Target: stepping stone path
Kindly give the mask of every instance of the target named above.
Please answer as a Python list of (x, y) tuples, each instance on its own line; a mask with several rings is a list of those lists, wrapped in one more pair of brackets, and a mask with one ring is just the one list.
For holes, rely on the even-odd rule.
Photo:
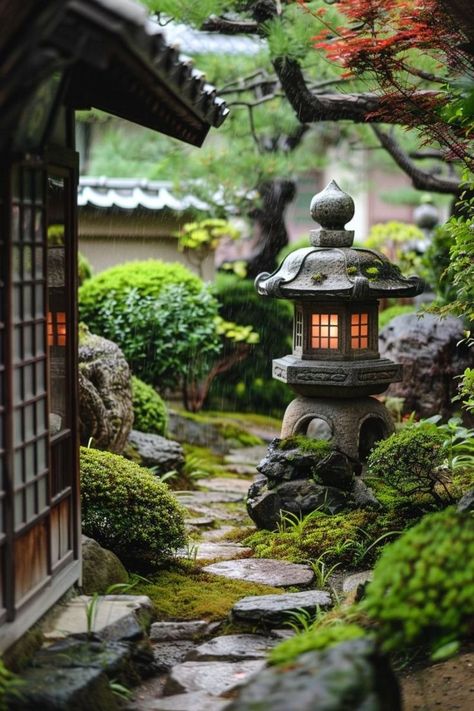
[[(245, 597), (235, 604), (230, 618), (234, 625), (234, 634), (218, 633), (222, 623), (209, 623), (205, 620), (157, 622), (151, 626), (150, 639), (154, 652), (156, 674), (137, 688), (127, 707), (131, 711), (221, 711), (227, 707), (238, 689), (266, 666), (266, 658), (271, 648), (294, 633), (289, 629), (280, 629), (288, 620), (291, 612), (306, 610), (311, 615), (332, 605), (328, 592), (304, 589), (299, 592)], [(234, 450), (225, 459), (225, 469), (247, 477), (246, 479), (217, 477), (198, 480), (201, 490), (180, 493), (179, 500), (191, 515), (186, 520), (187, 526), (199, 540), (191, 541), (189, 549), (181, 551), (181, 555), (197, 561), (218, 561), (201, 568), (205, 573), (278, 587), (309, 587), (315, 578), (311, 567), (275, 560), (251, 558), (252, 550), (228, 538), (237, 525), (254, 527), (246, 514), (244, 502), (251, 480), (248, 476), (256, 476), (256, 465), (266, 453), (266, 446)], [(237, 623), (260, 630), (259, 634), (235, 634)]]

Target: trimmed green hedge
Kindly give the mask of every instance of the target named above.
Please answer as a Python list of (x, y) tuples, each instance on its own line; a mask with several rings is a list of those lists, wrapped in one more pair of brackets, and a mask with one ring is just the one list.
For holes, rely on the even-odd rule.
[(168, 414), (165, 404), (155, 389), (135, 376), (132, 376), (132, 390), (134, 417), (134, 429), (144, 432), (165, 436), (168, 424)]
[(82, 447), (80, 463), (81, 475), (81, 499), (83, 532), (116, 554), (130, 570), (147, 569), (170, 557), (176, 549), (185, 545), (186, 541), (183, 510), (166, 485), (149, 471), (122, 457), (111, 453)]

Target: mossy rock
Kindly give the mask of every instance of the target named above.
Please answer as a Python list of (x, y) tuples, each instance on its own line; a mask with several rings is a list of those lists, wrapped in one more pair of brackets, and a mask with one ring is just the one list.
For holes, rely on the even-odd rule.
[(127, 583), (129, 578), (127, 571), (119, 559), (113, 552), (102, 547), (97, 542), (86, 536), (82, 536), (82, 585), (83, 591), (87, 594), (97, 593), (104, 594), (111, 585)]

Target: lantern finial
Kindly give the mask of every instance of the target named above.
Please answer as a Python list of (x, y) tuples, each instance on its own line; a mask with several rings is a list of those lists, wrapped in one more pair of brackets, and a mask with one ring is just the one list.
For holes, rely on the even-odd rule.
[(333, 179), (322, 192), (316, 194), (311, 201), (310, 210), (312, 218), (321, 225), (320, 229), (310, 231), (310, 241), (313, 246), (336, 247), (349, 247), (353, 244), (354, 231), (345, 229), (345, 224), (351, 220), (354, 214), (354, 202), (350, 195), (341, 190), (337, 183)]

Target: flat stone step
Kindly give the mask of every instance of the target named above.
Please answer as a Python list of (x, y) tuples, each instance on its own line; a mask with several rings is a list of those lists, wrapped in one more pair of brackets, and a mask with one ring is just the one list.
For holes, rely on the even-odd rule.
[(230, 511), (225, 509), (221, 506), (215, 506), (211, 507), (200, 503), (185, 503), (180, 500), (180, 501), (188, 510), (194, 514), (197, 514), (203, 517), (210, 518), (215, 522), (216, 520), (229, 521), (236, 521), (242, 519), (247, 518), (245, 511), (240, 512)]
[(153, 623), (150, 628), (149, 637), (152, 642), (176, 641), (181, 640), (198, 640), (216, 630), (220, 623), (210, 623), (204, 620), (194, 620), (192, 621), (166, 621)]
[(206, 517), (200, 516), (202, 517), (186, 518), (185, 521), (185, 525), (189, 527), (201, 527), (212, 526), (214, 522), (214, 518)]
[(100, 596), (96, 603), (92, 603), (92, 597), (81, 595), (72, 599), (60, 608), (60, 612), (53, 620), (49, 629), (44, 634), (46, 640), (51, 641), (60, 640), (72, 634), (80, 634), (88, 632), (87, 609), (93, 604), (95, 613), (92, 627), (92, 631), (104, 640), (128, 640), (137, 639), (143, 636), (143, 621), (151, 615), (153, 608), (151, 600), (147, 596), (133, 595), (114, 595)]
[(222, 699), (202, 691), (196, 691), (190, 693), (180, 694), (158, 698), (153, 700), (139, 701), (132, 705), (131, 708), (137, 711), (223, 711), (231, 702), (227, 699)]
[(253, 552), (251, 548), (244, 547), (240, 544), (207, 542), (203, 542), (190, 546), (189, 550), (184, 548), (176, 552), (176, 557), (190, 559), (200, 561), (206, 561), (215, 560), (226, 561), (233, 560), (240, 557), (250, 556)]
[(240, 449), (234, 449), (229, 452), (229, 454), (224, 457), (224, 464), (243, 464), (256, 466), (267, 454), (267, 445), (257, 445), (252, 447), (247, 447)]
[(280, 595), (248, 596), (238, 601), (232, 608), (231, 615), (234, 620), (269, 625), (277, 625), (288, 623), (291, 619), (291, 613), (303, 610), (313, 615), (320, 608), (324, 610), (330, 608), (332, 604), (330, 594), (324, 591), (308, 590), (296, 593), (287, 593)]
[(196, 647), (189, 653), (188, 660), (201, 661), (236, 661), (248, 659), (264, 659), (271, 648), (282, 641), (274, 637), (252, 634), (236, 634), (234, 635), (226, 635), (217, 637)]
[(373, 574), (373, 570), (366, 570), (348, 576), (344, 579), (342, 587), (343, 592), (347, 594), (357, 589), (359, 585), (363, 585), (368, 581), (372, 580)]
[(251, 483), (250, 481), (235, 478), (215, 477), (208, 477), (210, 478), (200, 479), (196, 482), (198, 486), (214, 492), (224, 492), (237, 493), (242, 494), (245, 498)]
[(229, 525), (225, 526), (222, 526), (216, 529), (212, 529), (201, 532), (201, 539), (205, 541), (221, 541), (225, 539), (228, 534), (234, 531), (235, 527)]
[[(240, 476), (250, 477), (254, 477), (257, 473), (256, 464), (230, 463), (224, 466), (226, 471), (236, 474)], [(249, 486), (251, 482), (247, 479), (248, 484)]]
[(184, 492), (174, 492), (182, 505), (190, 507), (194, 506), (207, 505), (222, 503), (235, 503), (243, 500), (243, 494), (234, 492), (200, 491), (186, 491)]
[(252, 559), (229, 560), (212, 564), (203, 568), (203, 571), (233, 579), (238, 579), (250, 582), (260, 583), (275, 587), (287, 587), (297, 585), (310, 585), (314, 579), (314, 573), (309, 566), (271, 559), (251, 558)]
[(204, 691), (213, 696), (219, 696), (228, 693), (242, 685), (266, 666), (266, 662), (262, 660), (247, 660), (236, 662), (185, 662), (173, 667), (165, 685), (165, 695), (185, 692)]

